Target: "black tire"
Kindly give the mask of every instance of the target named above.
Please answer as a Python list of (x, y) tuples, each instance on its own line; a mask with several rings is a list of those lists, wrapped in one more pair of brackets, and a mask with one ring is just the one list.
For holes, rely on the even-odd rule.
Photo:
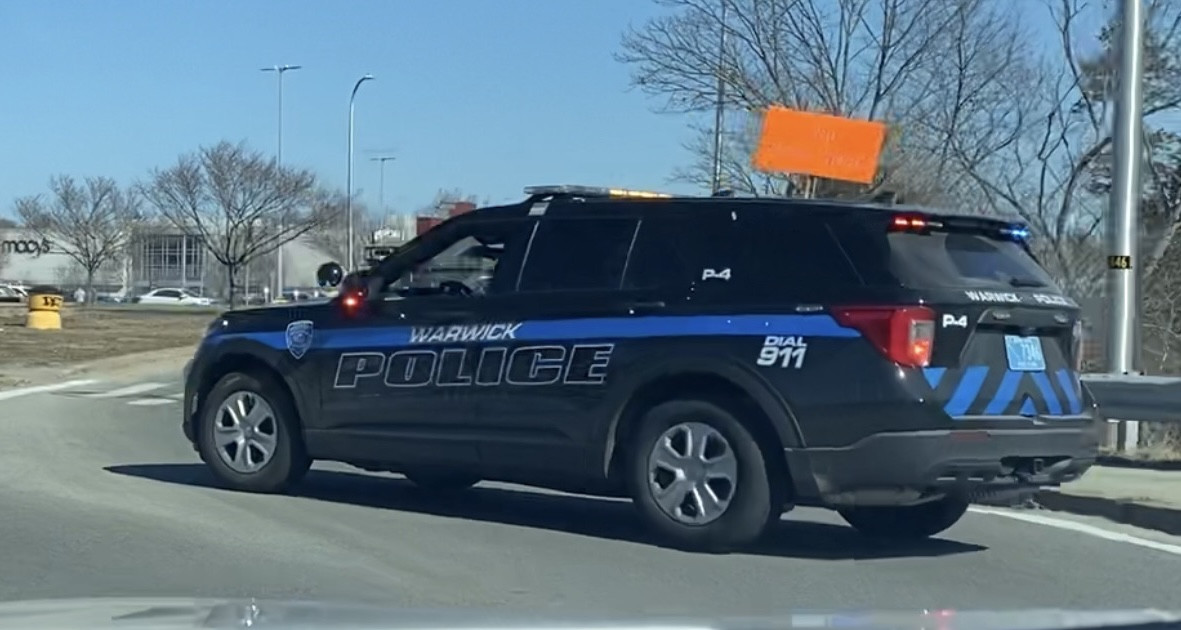
[(459, 472), (429, 471), (415, 471), (405, 473), (406, 478), (419, 488), (429, 492), (442, 494), (460, 492), (468, 489), (477, 484), (481, 479), (477, 476)]
[[(281, 493), (304, 477), (312, 463), (305, 451), (298, 415), (287, 391), (275, 378), (269, 375), (235, 372), (221, 378), (206, 397), (197, 433), (198, 453), (220, 483), (230, 489), (260, 493)], [(234, 470), (219, 456), (214, 442), (215, 428), (219, 407), (230, 396), (239, 392), (247, 392), (265, 400), (271, 407), (278, 430), (273, 456), (255, 472), (244, 473)]]
[(917, 540), (931, 537), (948, 529), (958, 522), (967, 510), (969, 503), (966, 499), (950, 496), (939, 500), (912, 506), (870, 506), (843, 508), (838, 511), (844, 519), (861, 533), (869, 537), (900, 540)]
[[(768, 470), (766, 457), (753, 434), (731, 413), (717, 404), (701, 400), (673, 400), (653, 407), (641, 419), (628, 448), (628, 480), (632, 498), (646, 524), (666, 543), (674, 547), (693, 551), (724, 552), (743, 547), (757, 540), (782, 513), (781, 502), (776, 500), (781, 480), (773, 479)], [(737, 460), (737, 482), (733, 485), (730, 503), (719, 518), (705, 524), (691, 524), (680, 521), (665, 512), (656, 501), (655, 489), (649, 481), (649, 455), (665, 431), (677, 425), (688, 422), (706, 424), (725, 438)]]

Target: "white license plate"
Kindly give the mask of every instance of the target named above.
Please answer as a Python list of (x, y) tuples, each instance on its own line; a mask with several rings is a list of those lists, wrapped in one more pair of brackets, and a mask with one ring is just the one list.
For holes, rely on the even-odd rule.
[(1044, 355), (1040, 337), (1026, 337), (1014, 335), (1005, 335), (1005, 345), (1009, 370), (1027, 372), (1042, 371), (1046, 369)]

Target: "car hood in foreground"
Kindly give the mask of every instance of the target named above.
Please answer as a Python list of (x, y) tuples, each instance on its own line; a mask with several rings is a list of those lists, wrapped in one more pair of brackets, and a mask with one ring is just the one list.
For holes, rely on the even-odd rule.
[(947, 630), (1037, 630), (1057, 628), (1110, 628), (1135, 625), (1177, 628), (1181, 621), (1181, 614), (1156, 610), (1075, 611), (1054, 609), (1003, 611), (919, 611), (851, 613), (792, 613), (768, 617), (706, 619), (672, 618), (564, 617), (473, 609), (412, 610), (359, 604), (278, 601), (173, 599), (65, 599), (0, 603), (0, 629), (79, 628), (153, 628), (161, 630), (191, 628), (291, 628), (428, 629), (454, 628), (478, 630), (561, 628), (565, 630), (780, 630), (790, 628), (833, 628)]

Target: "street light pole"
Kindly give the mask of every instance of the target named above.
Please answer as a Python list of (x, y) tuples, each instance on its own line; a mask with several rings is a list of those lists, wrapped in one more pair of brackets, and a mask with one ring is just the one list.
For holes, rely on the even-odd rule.
[(1142, 0), (1121, 0), (1122, 33), (1120, 43), (1120, 68), (1118, 78), (1118, 96), (1113, 133), (1114, 140), (1113, 183), (1109, 201), (1108, 240), (1108, 297), (1111, 302), (1108, 349), (1109, 373), (1128, 374), (1139, 369), (1139, 328), (1138, 318), (1139, 294), (1136, 280), (1144, 262), (1138, 256), (1139, 233), (1140, 163), (1142, 156), (1143, 48), (1145, 18)]
[(396, 157), (390, 156), (381, 156), (370, 158), (371, 160), (379, 162), (379, 171), (380, 175), (379, 184), (379, 208), (383, 215), (383, 221), (388, 220), (388, 213), (385, 212), (384, 199), (384, 166), (387, 161), (391, 161), (396, 159)]
[(723, 0), (721, 7), (719, 45), (716, 72), (716, 95), (713, 146), (711, 194), (717, 194), (721, 188), (722, 170), (722, 127), (724, 120), (725, 92), (726, 86), (724, 78), (726, 36), (727, 2)]
[(357, 80), (352, 90), (349, 102), (348, 145), (348, 163), (346, 191), (347, 237), (347, 269), (351, 272), (355, 269), (354, 258), (354, 219), (352, 206), (353, 190), (354, 125), (355, 103), (356, 94), (363, 83), (375, 79), (372, 75), (366, 74)]
[[(283, 132), (283, 76), (285, 72), (299, 69), (303, 66), (295, 65), (278, 65), (270, 67), (259, 69), (264, 72), (275, 72), (278, 77), (278, 117), (277, 152), (276, 165), (281, 168), (282, 162)], [(276, 281), (278, 286), (272, 296), (281, 296), (284, 283), (284, 262), (283, 245), (281, 244), (277, 249)], [(285, 217), (280, 217), (280, 229), (285, 228)]]

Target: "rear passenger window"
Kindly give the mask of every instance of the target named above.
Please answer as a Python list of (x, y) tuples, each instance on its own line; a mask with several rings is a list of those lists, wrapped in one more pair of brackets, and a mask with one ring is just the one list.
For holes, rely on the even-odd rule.
[[(711, 212), (709, 216), (657, 217), (643, 221), (632, 256), (625, 287), (639, 289), (692, 290), (697, 297), (713, 296), (759, 301), (790, 300), (819, 300), (849, 286), (859, 286), (863, 283), (830, 231), (823, 217), (793, 212), (754, 208), (738, 210), (732, 219), (729, 212)], [(729, 278), (706, 279), (707, 269), (721, 275), (728, 268)]]
[(615, 289), (620, 286), (624, 269), (636, 229), (637, 220), (622, 218), (599, 219), (545, 219), (540, 222), (535, 236), (530, 246), (519, 284), (518, 291), (545, 291)]

